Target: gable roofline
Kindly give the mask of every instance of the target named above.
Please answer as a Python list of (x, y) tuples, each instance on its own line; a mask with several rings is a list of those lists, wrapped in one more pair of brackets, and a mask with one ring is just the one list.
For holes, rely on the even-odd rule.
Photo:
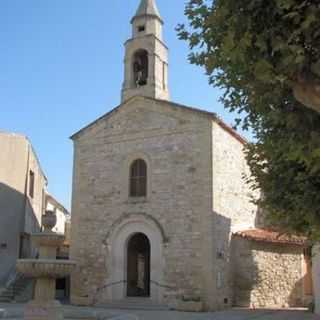
[(134, 96), (122, 103), (117, 106), (110, 111), (103, 115), (98, 118), (81, 129), (69, 137), (71, 140), (75, 140), (83, 133), (101, 121), (108, 118), (113, 114), (117, 112), (119, 108), (131, 101), (137, 98), (137, 96)]
[(75, 133), (69, 139), (75, 140), (83, 133), (88, 129), (89, 129), (101, 121), (108, 119), (112, 115), (118, 111), (122, 106), (127, 104), (134, 100), (139, 99), (144, 99), (154, 101), (173, 106), (182, 110), (189, 112), (197, 113), (200, 115), (205, 116), (217, 123), (220, 127), (226, 131), (241, 143), (244, 145), (249, 142), (234, 129), (218, 117), (216, 113), (211, 112), (207, 111), (197, 108), (188, 106), (165, 100), (150, 98), (152, 97), (138, 96), (134, 96), (124, 102), (86, 126)]

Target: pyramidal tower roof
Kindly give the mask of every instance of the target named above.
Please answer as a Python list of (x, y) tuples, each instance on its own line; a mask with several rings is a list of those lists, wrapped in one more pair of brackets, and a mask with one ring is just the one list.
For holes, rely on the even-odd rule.
[(133, 18), (133, 20), (136, 18), (146, 16), (154, 16), (158, 18), (158, 19), (162, 21), (160, 13), (156, 4), (156, 1), (154, 0), (141, 0), (141, 2), (135, 15)]

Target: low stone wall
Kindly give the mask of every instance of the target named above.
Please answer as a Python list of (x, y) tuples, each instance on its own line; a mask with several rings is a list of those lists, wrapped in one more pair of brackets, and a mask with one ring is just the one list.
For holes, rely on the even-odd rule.
[(234, 302), (236, 306), (258, 308), (271, 308), (300, 307), (304, 305), (303, 280), (303, 247), (280, 244), (271, 244), (244, 239), (238, 236), (234, 236), (233, 241), (233, 258), (234, 294)]

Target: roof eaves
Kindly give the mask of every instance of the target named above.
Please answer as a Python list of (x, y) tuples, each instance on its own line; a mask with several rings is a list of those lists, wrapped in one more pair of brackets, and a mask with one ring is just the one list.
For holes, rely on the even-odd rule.
[[(162, 40), (154, 34), (151, 33), (144, 36), (147, 38), (153, 38), (160, 43), (169, 51), (169, 49), (165, 43), (162, 41), (164, 40)], [(124, 43), (125, 47), (128, 43), (135, 41), (135, 39), (131, 39), (133, 38), (126, 40), (126, 42)]]
[(285, 234), (264, 229), (251, 229), (249, 230), (239, 231), (233, 234), (234, 235), (250, 241), (269, 243), (287, 245), (304, 246), (308, 246), (308, 242), (307, 238), (301, 236)]

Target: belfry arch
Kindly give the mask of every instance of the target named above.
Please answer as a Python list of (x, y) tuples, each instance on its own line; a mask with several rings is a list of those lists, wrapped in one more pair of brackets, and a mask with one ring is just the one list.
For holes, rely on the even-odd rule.
[(148, 51), (144, 49), (138, 49), (133, 55), (133, 62), (132, 66), (133, 70), (133, 79), (135, 87), (139, 87), (147, 85), (148, 81), (149, 73), (149, 62)]
[(168, 49), (163, 40), (162, 29), (163, 31), (163, 22), (158, 9), (154, 0), (142, 0), (135, 16), (131, 19), (132, 29), (132, 37), (125, 42), (125, 71), (121, 97), (122, 103), (135, 96), (143, 96), (158, 99), (170, 100), (168, 81)]

